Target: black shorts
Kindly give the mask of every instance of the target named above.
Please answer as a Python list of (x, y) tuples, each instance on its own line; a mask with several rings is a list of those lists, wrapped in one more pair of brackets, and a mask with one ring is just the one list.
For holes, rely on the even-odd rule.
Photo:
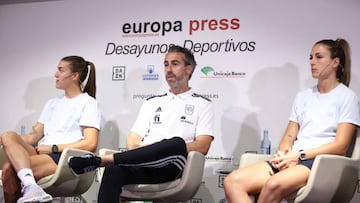
[[(311, 170), (314, 160), (315, 159), (310, 159), (308, 160), (301, 161), (297, 164), (302, 165), (304, 165), (305, 166)], [(274, 174), (279, 172), (280, 170), (274, 167), (273, 166), (270, 162), (271, 161), (266, 161), (271, 168)]]
[(310, 159), (308, 160), (300, 161), (300, 163), (298, 164), (303, 165), (307, 167), (311, 170), (314, 160), (315, 159)]
[(62, 153), (52, 153), (48, 154), (56, 164), (58, 164), (61, 154)]

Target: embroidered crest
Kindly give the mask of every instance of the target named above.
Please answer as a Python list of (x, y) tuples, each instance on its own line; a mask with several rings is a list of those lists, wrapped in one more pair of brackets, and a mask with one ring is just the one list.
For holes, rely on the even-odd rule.
[(188, 115), (192, 115), (194, 111), (194, 105), (187, 104), (185, 107), (185, 113)]

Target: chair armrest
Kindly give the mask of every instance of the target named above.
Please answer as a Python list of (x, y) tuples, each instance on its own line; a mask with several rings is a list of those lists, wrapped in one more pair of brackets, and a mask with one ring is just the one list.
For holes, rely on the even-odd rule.
[(58, 166), (54, 174), (45, 177), (40, 179), (38, 183), (43, 189), (49, 193), (54, 196), (64, 196), (69, 195), (74, 196), (79, 195), (87, 191), (93, 182), (95, 175), (95, 171), (91, 172), (85, 173), (79, 176), (74, 176), (68, 166), (67, 161), (69, 157), (74, 156), (81, 156), (85, 154), (92, 153), (84, 150), (69, 148), (65, 148), (62, 153), (58, 163)]
[[(306, 187), (302, 190), (298, 192), (296, 202), (348, 202), (350, 201), (355, 191), (358, 179), (358, 162), (347, 157), (335, 155), (318, 155), (315, 159), (311, 171)], [(351, 197), (350, 199), (343, 199), (346, 197)], [(334, 194), (335, 196), (330, 195)]]
[(105, 155), (110, 154), (117, 153), (121, 152), (119, 150), (115, 150), (106, 148), (103, 148), (99, 150), (99, 155)]
[(245, 153), (241, 155), (239, 166), (240, 168), (256, 163), (263, 161), (265, 161), (270, 160), (273, 156), (274, 155), (261, 154), (249, 153)]
[[(65, 148), (63, 151), (59, 160), (57, 169), (54, 175), (61, 175), (59, 174), (65, 175), (69, 175), (70, 177), (74, 177), (74, 176), (68, 166), (67, 160), (68, 162), (69, 157), (76, 156), (82, 156), (89, 153), (93, 154), (94, 153), (85, 150), (70, 148)], [(65, 170), (65, 174), (64, 172)]]
[[(167, 202), (173, 202), (186, 201), (192, 198), (200, 186), (202, 181), (205, 161), (205, 157), (202, 153), (195, 151), (190, 151), (187, 157), (187, 161), (181, 178), (171, 181), (163, 183), (155, 184), (132, 184), (123, 186), (123, 190), (121, 196), (126, 199), (131, 200), (159, 200)], [(99, 150), (99, 155), (103, 155), (116, 153), (120, 151), (109, 149), (104, 148)], [(97, 176), (100, 181), (104, 171), (104, 167), (100, 167), (97, 172)]]
[(195, 151), (190, 151), (187, 157), (187, 161), (181, 177), (175, 180), (167, 182), (155, 184), (135, 184), (127, 185), (123, 186), (123, 191), (121, 196), (129, 200), (152, 200), (166, 202), (179, 202), (186, 201), (192, 198), (198, 190), (200, 186), (202, 181), (205, 161), (205, 157), (202, 153)]
[(188, 154), (187, 158), (187, 162), (183, 171), (183, 173), (180, 179), (180, 183), (179, 184), (175, 189), (174, 191), (168, 192), (170, 193), (169, 197), (166, 198), (162, 198), (167, 201), (165, 202), (186, 201), (190, 199), (195, 195), (198, 190), (200, 186), (202, 181), (205, 162), (205, 157), (202, 153), (195, 151), (190, 151)]

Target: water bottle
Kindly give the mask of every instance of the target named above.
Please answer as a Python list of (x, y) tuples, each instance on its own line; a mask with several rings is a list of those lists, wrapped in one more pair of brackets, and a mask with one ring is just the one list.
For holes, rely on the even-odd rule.
[(263, 139), (261, 141), (260, 150), (260, 154), (270, 154), (271, 150), (271, 143), (268, 136), (268, 130), (264, 130)]
[(22, 136), (25, 135), (26, 131), (25, 130), (25, 125), (21, 125), (20, 132), (21, 137)]

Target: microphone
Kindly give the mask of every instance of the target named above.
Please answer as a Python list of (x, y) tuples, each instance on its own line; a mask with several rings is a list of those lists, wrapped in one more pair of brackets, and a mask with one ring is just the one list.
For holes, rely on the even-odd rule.
[(74, 74), (72, 73), (68, 75), (63, 77), (63, 78), (67, 78), (72, 76)]
[(321, 76), (324, 71), (328, 68), (331, 63), (328, 63), (323, 70), (319, 73), (319, 78)]
[(69, 74), (65, 76), (60, 79), (61, 78), (56, 78), (55, 76), (55, 79), (60, 80), (62, 80), (70, 77), (74, 74), (72, 73)]

